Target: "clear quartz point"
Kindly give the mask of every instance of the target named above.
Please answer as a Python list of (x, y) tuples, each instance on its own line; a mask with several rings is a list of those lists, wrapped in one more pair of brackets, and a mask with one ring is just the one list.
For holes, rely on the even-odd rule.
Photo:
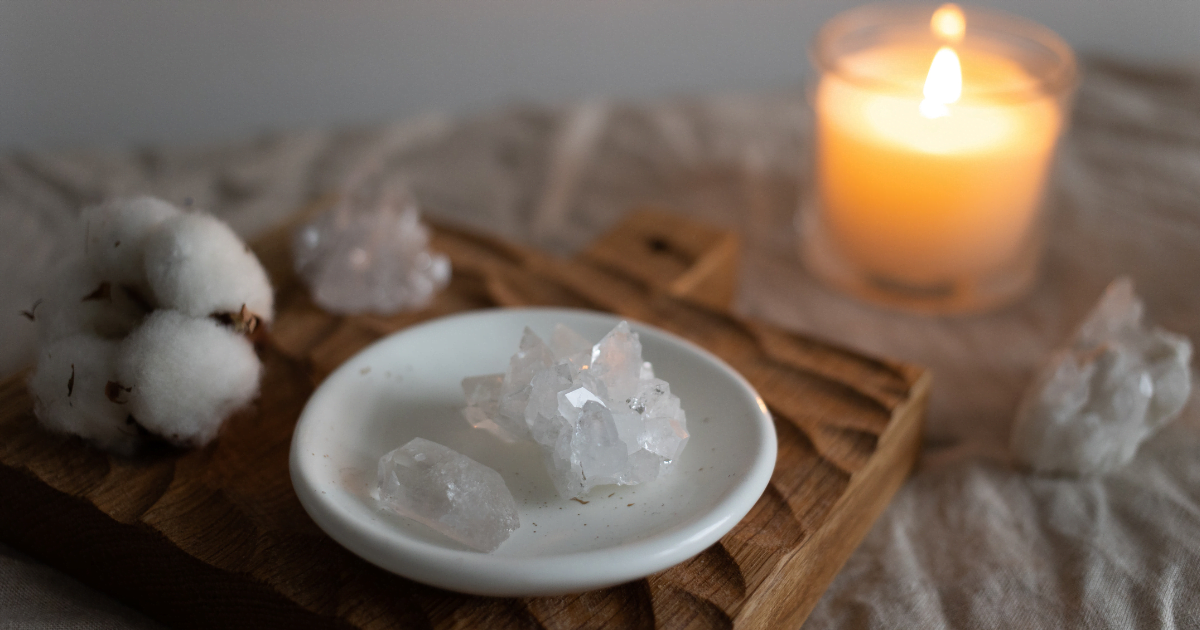
[(417, 521), (469, 547), (485, 552), (495, 551), (520, 525), (519, 518), (514, 498), (498, 472), (443, 445), (421, 438), (417, 438), (383, 456), (379, 461), (374, 497), (383, 505), (401, 515)]
[(542, 447), (546, 469), (562, 497), (581, 497), (597, 485), (616, 484), (630, 485), (651, 481), (670, 469), (673, 461), (681, 455), (688, 441), (686, 414), (667, 382), (656, 378), (651, 363), (643, 361), (640, 340), (624, 321), (594, 344), (564, 325), (556, 326), (548, 344), (527, 328), (505, 374), (470, 377), (462, 381), (467, 404), (462, 413), (474, 427), (491, 432), (506, 441), (532, 439)]
[(1128, 277), (1115, 279), (1067, 346), (1054, 352), (1038, 372), (1020, 404), (1011, 437), (1011, 449), (1017, 461), (1039, 472), (1078, 475), (1100, 475), (1116, 469), (1131, 461), (1141, 443), (1178, 414), (1190, 395), (1190, 373), (1191, 343), (1186, 337), (1158, 328), (1149, 329), (1142, 322), (1144, 308)]

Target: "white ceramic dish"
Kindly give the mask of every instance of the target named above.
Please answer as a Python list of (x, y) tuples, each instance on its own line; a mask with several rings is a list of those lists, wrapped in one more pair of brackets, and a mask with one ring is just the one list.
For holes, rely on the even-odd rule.
[[(320, 527), (349, 550), (384, 569), (426, 584), (468, 593), (499, 596), (551, 595), (605, 587), (633, 580), (670, 567), (704, 550), (735, 526), (763, 493), (773, 469), (777, 451), (775, 431), (765, 405), (744, 379), (712, 354), (664, 331), (630, 321), (644, 345), (644, 357), (682, 400), (692, 437), (673, 474), (640, 486), (602, 486), (585, 496), (586, 504), (559, 498), (545, 472), (536, 444), (505, 444), (462, 419), (462, 377), (504, 371), (526, 325), (546, 338), (556, 323), (563, 323), (595, 341), (621, 320), (608, 314), (562, 309), (511, 309), (481, 311), (440, 319), (396, 333), (363, 350), (330, 375), (307, 402), (294, 433), (290, 459), (291, 479), (304, 507)], [(420, 524), (378, 507), (368, 494), (380, 456), (418, 436), (444, 444), (500, 472), (517, 501), (521, 525), (493, 554), (478, 553)]]

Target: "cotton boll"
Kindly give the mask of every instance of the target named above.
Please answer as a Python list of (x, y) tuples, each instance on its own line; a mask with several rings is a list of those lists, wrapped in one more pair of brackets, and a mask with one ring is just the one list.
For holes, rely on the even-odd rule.
[(113, 200), (100, 205), (88, 207), (83, 210), (82, 219), (85, 225), (86, 242), (85, 250), (88, 261), (99, 275), (112, 282), (140, 287), (145, 285), (144, 247), (147, 236), (166, 219), (182, 213), (177, 207), (165, 201), (151, 197), (142, 196), (133, 198)]
[[(114, 361), (120, 343), (87, 334), (76, 334), (45, 344), (39, 349), (37, 365), (28, 382), (34, 401), (34, 411), (41, 423), (50, 430), (77, 435), (106, 450), (131, 455), (140, 441), (136, 426), (129, 419), (129, 410), (124, 401), (128, 393), (118, 388)], [(117, 402), (109, 398), (109, 389)]]
[(148, 280), (160, 307), (173, 309), (194, 317), (204, 317), (220, 313), (240, 313), (243, 306), (251, 313), (268, 322), (273, 318), (273, 295), (267, 276), (257, 259), (227, 225), (212, 216), (196, 213), (186, 213), (166, 220), (147, 240), (145, 264)]
[(46, 287), (46, 292), (32, 313), (38, 326), (39, 339), (45, 343), (81, 333), (86, 333), (110, 339), (123, 337), (139, 324), (148, 309), (138, 302), (145, 300), (125, 286), (104, 280), (93, 272), (85, 260), (75, 259), (62, 265), (53, 276), (55, 280)]
[(131, 387), (129, 406), (133, 416), (145, 429), (177, 445), (196, 446), (205, 444), (215, 437), (223, 421), (235, 411), (250, 402), (258, 390), (261, 366), (250, 342), (244, 337), (208, 318), (193, 318), (174, 310), (157, 310), (122, 342), (117, 359), (117, 373), (122, 384)]

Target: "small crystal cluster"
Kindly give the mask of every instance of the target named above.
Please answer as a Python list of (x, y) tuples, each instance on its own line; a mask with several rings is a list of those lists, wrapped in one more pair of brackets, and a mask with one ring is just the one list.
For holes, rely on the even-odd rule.
[(623, 321), (595, 345), (561, 323), (553, 331), (549, 345), (526, 327), (517, 353), (511, 358), (507, 373), (466, 378), (462, 385), (468, 402), (463, 414), (474, 427), (488, 430), (507, 442), (532, 439), (542, 447), (547, 470), (561, 496), (567, 498), (583, 496), (595, 486), (610, 484), (632, 485), (651, 481), (669, 469), (688, 442), (685, 413), (665, 380), (655, 378), (651, 364), (643, 361), (640, 340)]
[(397, 513), (422, 523), (470, 547), (486, 552), (493, 551), (520, 526), (515, 500), (500, 474), (488, 467), (443, 445), (421, 438), (416, 438), (385, 455), (379, 461), (374, 498)]
[(1190, 373), (1191, 343), (1186, 337), (1157, 328), (1150, 330), (1142, 324), (1143, 304), (1135, 295), (1131, 281), (1123, 277), (1112, 283), (1097, 306), (1081, 326), (1069, 346), (1056, 351), (1041, 369), (1023, 398), (1012, 434), (1011, 448), (1018, 461), (1040, 472), (1086, 475), (1102, 474), (1123, 466), (1133, 458), (1140, 444), (1179, 413), (1190, 394)]
[(346, 314), (372, 311), (387, 314), (401, 310), (422, 308), (449, 282), (451, 270), (448, 257), (428, 252), (429, 234), (420, 221), (417, 205), (406, 189), (379, 184), (359, 187), (351, 194), (344, 195), (341, 203), (298, 230), (293, 243), (294, 265), (299, 275), (306, 280), (316, 302), (327, 310)]

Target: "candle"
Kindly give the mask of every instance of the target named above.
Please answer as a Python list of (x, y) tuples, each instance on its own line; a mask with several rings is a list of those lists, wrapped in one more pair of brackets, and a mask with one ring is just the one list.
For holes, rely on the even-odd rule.
[(877, 44), (839, 52), (832, 70), (823, 73), (815, 89), (816, 138), (815, 201), (806, 218), (805, 260), (817, 274), (866, 297), (927, 310), (977, 310), (1011, 298), (1032, 281), (1035, 266), (1039, 211), (1056, 142), (1064, 125), (1063, 95), (1044, 89), (1045, 80), (983, 32), (973, 41), (972, 25), (954, 4), (924, 13), (925, 27), (918, 37), (903, 29)]

